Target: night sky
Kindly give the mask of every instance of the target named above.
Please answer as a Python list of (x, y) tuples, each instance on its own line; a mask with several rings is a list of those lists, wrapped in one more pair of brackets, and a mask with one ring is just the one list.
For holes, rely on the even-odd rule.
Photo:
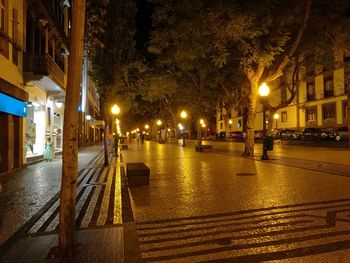
[(146, 0), (136, 0), (137, 7), (136, 20), (136, 35), (135, 33), (136, 47), (139, 51), (140, 50), (147, 48), (147, 44), (149, 41), (149, 36), (150, 30), (152, 23), (151, 17), (152, 11), (152, 7), (150, 3)]

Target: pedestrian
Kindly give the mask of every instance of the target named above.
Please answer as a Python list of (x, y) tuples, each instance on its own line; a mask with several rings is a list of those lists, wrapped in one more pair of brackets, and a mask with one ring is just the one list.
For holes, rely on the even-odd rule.
[(144, 134), (142, 134), (141, 137), (141, 143), (144, 144)]
[(51, 138), (47, 138), (47, 142), (45, 144), (44, 157), (45, 161), (52, 161), (53, 157), (53, 143), (51, 142)]

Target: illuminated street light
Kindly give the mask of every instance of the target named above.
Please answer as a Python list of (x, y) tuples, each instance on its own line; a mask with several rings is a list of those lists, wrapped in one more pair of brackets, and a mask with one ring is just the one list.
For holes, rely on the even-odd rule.
[(112, 114), (117, 115), (120, 113), (120, 109), (117, 104), (114, 104), (111, 110), (112, 112)]
[(159, 127), (162, 123), (162, 121), (161, 120), (157, 120), (157, 124)]
[[(119, 136), (118, 137), (116, 133), (115, 135), (114, 140), (114, 147), (115, 155), (117, 158), (118, 154), (118, 150)], [(117, 104), (114, 104), (111, 109), (112, 114), (114, 115), (118, 115), (120, 113), (120, 109)], [(118, 124), (117, 121), (116, 119), (116, 124)], [(119, 134), (118, 130), (117, 133)]]
[(145, 129), (149, 129), (149, 125), (147, 124), (143, 127), (145, 127)]
[(203, 125), (204, 124), (204, 120), (202, 119), (200, 119), (200, 124)]
[(261, 159), (263, 160), (267, 160), (269, 159), (267, 153), (267, 147), (266, 128), (266, 122), (265, 105), (267, 97), (268, 96), (270, 92), (270, 88), (265, 84), (267, 83), (262, 83), (262, 84), (259, 88), (258, 92), (262, 99), (261, 103), (263, 104), (263, 144), (263, 153)]
[(118, 126), (120, 122), (119, 119), (115, 119), (117, 120), (115, 121)]
[(269, 95), (270, 91), (270, 88), (265, 84), (267, 83), (262, 83), (262, 84), (259, 88), (258, 92), (261, 97), (265, 97)]
[(187, 118), (187, 113), (184, 111), (182, 111), (180, 117), (181, 115), (182, 120), (183, 119)]

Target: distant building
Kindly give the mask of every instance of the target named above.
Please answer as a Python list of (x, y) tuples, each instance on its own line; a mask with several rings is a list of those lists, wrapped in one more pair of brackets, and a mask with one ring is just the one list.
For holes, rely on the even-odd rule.
[(83, 66), (82, 80), (81, 87), (80, 97), (79, 114), (79, 138), (78, 143), (80, 147), (98, 143), (101, 139), (101, 134), (100, 129), (104, 127), (101, 125), (100, 116), (100, 99), (95, 85), (90, 79), (88, 75), (89, 67), (89, 63), (87, 58), (85, 55)]
[[(335, 57), (332, 67), (318, 66), (309, 66), (301, 68), (299, 76), (299, 89), (296, 96), (291, 104), (278, 110), (279, 118), (273, 120), (271, 127), (274, 129), (302, 129), (306, 127), (334, 128), (347, 126), (347, 91), (350, 87), (350, 64), (349, 59), (342, 54)], [(244, 115), (242, 111), (238, 112), (233, 110), (228, 116), (232, 122), (231, 126), (223, 120), (226, 113), (224, 109), (218, 109), (217, 114), (217, 132), (236, 131), (242, 131)], [(278, 80), (268, 85), (272, 88), (268, 97), (269, 103), (273, 106), (277, 105), (282, 101), (288, 99), (290, 95), (289, 89), (281, 88)], [(258, 102), (255, 124), (255, 131), (262, 131), (262, 105)], [(267, 120), (269, 114), (267, 111)]]

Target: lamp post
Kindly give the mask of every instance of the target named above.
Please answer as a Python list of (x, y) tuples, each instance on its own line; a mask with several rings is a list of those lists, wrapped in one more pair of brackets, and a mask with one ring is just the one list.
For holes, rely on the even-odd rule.
[(229, 125), (230, 132), (229, 136), (231, 136), (232, 123), (233, 123), (231, 119), (228, 121)]
[[(116, 129), (114, 137), (114, 145), (115, 157), (116, 157), (120, 156), (118, 154), (118, 143), (119, 139), (118, 132)], [(112, 114), (115, 116), (116, 116), (120, 113), (120, 109), (118, 105), (116, 104), (114, 104), (111, 109)], [(116, 126), (119, 125), (119, 121), (120, 120), (116, 119)]]
[[(187, 113), (184, 111), (182, 111), (180, 115), (183, 120), (184, 120), (184, 122), (187, 117)], [(183, 129), (183, 142), (182, 146), (185, 146), (185, 138), (186, 124), (185, 127)]]
[(276, 131), (278, 127), (277, 128), (277, 124), (279, 117), (280, 117), (278, 113), (275, 113), (273, 117), (275, 120), (276, 125), (275, 126)]
[(261, 102), (263, 105), (263, 145), (263, 151), (261, 159), (263, 160), (267, 160), (269, 159), (267, 153), (266, 133), (266, 124), (265, 105), (267, 97), (269, 94), (270, 90), (266, 83), (262, 83), (262, 84), (259, 88), (258, 92), (261, 97)]
[(162, 122), (159, 118), (159, 120), (157, 120), (158, 130), (157, 134), (158, 140), (159, 143), (161, 139), (160, 128), (161, 124), (162, 126)]

